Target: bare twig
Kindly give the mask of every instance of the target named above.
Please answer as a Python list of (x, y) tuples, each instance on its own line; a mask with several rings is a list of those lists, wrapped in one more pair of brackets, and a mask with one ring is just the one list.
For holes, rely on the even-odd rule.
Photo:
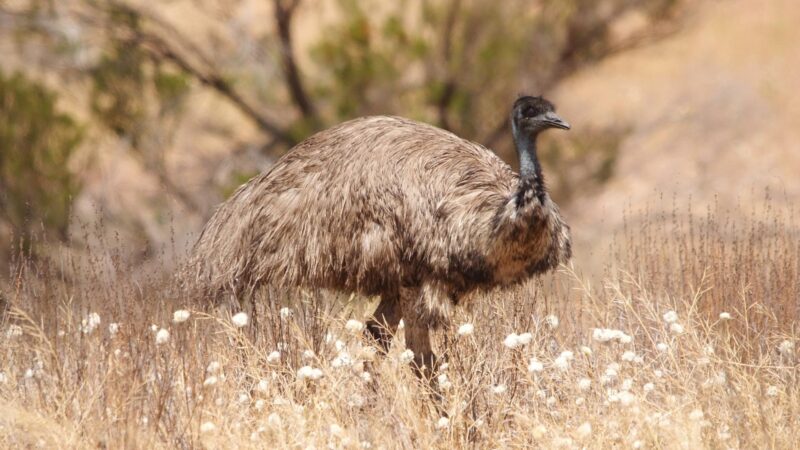
[(304, 118), (308, 120), (315, 126), (319, 126), (319, 119), (315, 108), (303, 85), (301, 75), (294, 56), (291, 29), (291, 24), (294, 13), (301, 0), (294, 0), (287, 2), (279, 0), (274, 0), (274, 15), (278, 33), (283, 71), (286, 83), (292, 100)]

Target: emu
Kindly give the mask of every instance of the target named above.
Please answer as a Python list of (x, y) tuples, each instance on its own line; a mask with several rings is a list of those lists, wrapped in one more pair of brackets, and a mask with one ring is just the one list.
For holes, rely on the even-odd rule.
[(437, 367), (428, 332), (446, 323), (459, 299), (472, 291), (515, 284), (552, 269), (571, 258), (570, 230), (546, 190), (537, 154), (537, 136), (548, 128), (570, 129), (570, 125), (556, 115), (554, 105), (542, 97), (523, 96), (514, 103), (511, 114), (512, 132), (520, 163), (519, 175), (490, 150), (436, 127), (398, 117), (377, 116), (354, 119), (318, 133), (294, 147), (270, 168), (240, 187), (211, 217), (195, 246), (192, 266), (194, 281), (213, 291), (249, 295), (261, 286), (323, 288), (380, 297), (379, 305), (367, 325), (367, 332), (387, 351), (400, 320), (404, 318), (406, 346), (413, 351), (418, 372)]

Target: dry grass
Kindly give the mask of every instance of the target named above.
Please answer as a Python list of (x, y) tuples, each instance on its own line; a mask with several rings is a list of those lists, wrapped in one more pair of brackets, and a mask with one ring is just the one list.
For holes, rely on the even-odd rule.
[[(670, 215), (644, 214), (641, 220), (629, 219), (626, 233), (609, 252), (609, 264), (597, 289), (569, 266), (553, 277), (510, 292), (494, 292), (477, 297), (460, 309), (453, 328), (439, 333), (438, 346), (448, 363), (438, 384), (444, 397), (438, 409), (427, 384), (418, 382), (405, 363), (401, 338), (386, 357), (376, 356), (358, 332), (345, 329), (347, 319), (363, 320), (369, 308), (352, 298), (314, 293), (262, 295), (246, 326), (237, 327), (231, 316), (239, 307), (207, 308), (183, 298), (161, 274), (131, 277), (129, 269), (109, 255), (99, 255), (79, 264), (67, 255), (49, 268), (33, 260), (17, 265), (5, 297), (8, 304), (0, 335), (0, 447), (209, 448), (245, 447), (422, 448), (486, 447), (647, 448), (793, 448), (800, 433), (796, 322), (800, 295), (800, 240), (792, 216), (760, 215), (747, 219), (726, 219), (711, 212), (701, 222), (676, 212)], [(531, 342), (510, 349), (504, 344), (509, 334), (531, 332)], [(626, 336), (605, 343), (596, 328), (620, 329)], [(186, 322), (173, 323), (173, 311), (185, 308), (192, 311)], [(459, 335), (457, 329), (463, 322), (475, 325), (473, 334)], [(58, 273), (81, 274), (77, 282), (63, 283)], [(92, 328), (90, 313), (97, 313), (101, 323)], [(557, 326), (547, 315), (559, 317)]]

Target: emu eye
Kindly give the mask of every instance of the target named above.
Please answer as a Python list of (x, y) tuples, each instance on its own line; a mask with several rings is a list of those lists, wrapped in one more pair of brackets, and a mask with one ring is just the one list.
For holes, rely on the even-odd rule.
[(523, 109), (522, 114), (525, 117), (532, 117), (536, 115), (535, 112), (534, 108), (532, 106), (528, 106)]

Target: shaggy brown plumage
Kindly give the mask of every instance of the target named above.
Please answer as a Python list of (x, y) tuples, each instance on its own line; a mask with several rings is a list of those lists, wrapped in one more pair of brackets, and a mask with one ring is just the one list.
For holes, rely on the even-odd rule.
[(419, 366), (435, 362), (428, 340), (428, 329), (448, 318), (451, 308), (463, 294), (479, 289), (510, 285), (553, 268), (570, 257), (570, 232), (545, 189), (535, 151), (536, 134), (548, 127), (569, 127), (554, 114), (552, 104), (540, 98), (523, 97), (516, 103), (511, 117), (522, 166), (520, 177), (490, 150), (436, 127), (402, 118), (381, 116), (356, 119), (315, 134), (289, 151), (272, 168), (250, 180), (219, 207), (204, 229), (195, 248), (192, 266), (195, 281), (215, 292), (227, 291), (245, 295), (260, 286), (325, 288), (381, 296), (381, 302), (368, 328), (386, 347), (401, 317), (405, 317), (407, 345), (415, 352)]

